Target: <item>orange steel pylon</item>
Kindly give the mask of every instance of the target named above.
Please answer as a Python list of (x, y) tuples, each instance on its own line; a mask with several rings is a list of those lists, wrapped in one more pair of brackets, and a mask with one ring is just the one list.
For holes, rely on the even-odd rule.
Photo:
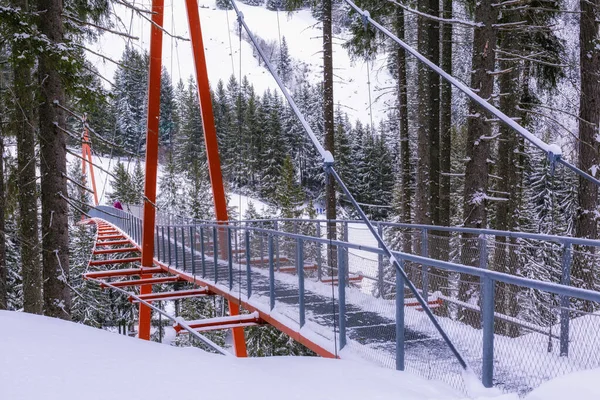
[[(146, 152), (145, 195), (143, 212), (142, 251), (141, 264), (143, 268), (153, 266), (156, 191), (158, 162), (158, 136), (162, 58), (162, 31), (164, 12), (164, 0), (152, 0), (152, 14), (148, 102)], [(201, 109), (210, 178), (212, 188), (216, 219), (221, 223), (226, 224), (228, 220), (226, 200), (222, 177), (215, 125), (210, 93), (197, 0), (186, 0), (186, 4), (200, 105)], [(139, 321), (139, 337), (148, 340), (150, 336), (151, 309), (140, 302)], [(233, 334), (235, 354), (239, 357), (247, 356), (243, 327), (233, 328)], [(225, 259), (227, 254), (225, 240), (225, 229), (220, 229), (221, 250)], [(230, 299), (229, 307), (231, 316), (239, 315), (239, 305)], [(152, 291), (152, 285), (141, 287), (140, 295), (149, 295)]]
[(89, 135), (87, 125), (86, 117), (84, 115), (83, 119), (84, 129), (82, 145), (82, 176), (86, 176), (86, 164), (89, 164), (89, 168), (92, 187), (94, 198), (94, 205), (98, 205), (98, 197), (96, 187), (93, 165)]

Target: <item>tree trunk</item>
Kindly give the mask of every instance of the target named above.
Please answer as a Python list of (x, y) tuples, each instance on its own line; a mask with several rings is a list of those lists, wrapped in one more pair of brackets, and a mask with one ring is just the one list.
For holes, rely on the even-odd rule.
[[(17, 176), (19, 211), (19, 236), (21, 243), (21, 257), (23, 288), (23, 303), (24, 311), (36, 314), (41, 314), (43, 310), (42, 285), (42, 267), (40, 261), (40, 250), (38, 220), (38, 195), (37, 191), (35, 139), (34, 92), (32, 74), (32, 59), (18, 58), (13, 61), (13, 67), (15, 102), (13, 120), (13, 129), (17, 142), (17, 162), (18, 172)], [(21, 42), (16, 44), (12, 52), (31, 52), (30, 46), (26, 43)], [(12, 4), (29, 12), (28, 0), (17, 0)]]
[[(500, 127), (500, 138), (498, 146), (497, 174), (500, 178), (497, 182), (498, 197), (506, 197), (508, 201), (496, 201), (495, 229), (514, 231), (518, 226), (518, 211), (521, 201), (522, 157), (520, 153), (521, 140), (514, 130), (503, 124)], [(499, 76), (500, 104), (500, 109), (506, 114), (513, 117), (524, 116), (517, 108), (522, 96), (527, 91), (522, 88), (527, 87), (528, 74), (524, 73), (521, 81), (523, 63), (519, 61), (504, 61), (499, 61), (499, 70), (506, 71)], [(496, 245), (492, 267), (496, 271), (517, 275), (518, 260), (514, 241), (507, 242), (507, 236), (496, 236)], [(518, 311), (516, 286), (498, 282), (495, 299), (495, 310), (500, 313), (512, 316)], [(511, 30), (502, 32), (499, 45), (506, 51), (514, 53), (519, 51), (519, 45), (518, 38)], [(516, 325), (498, 321), (495, 328), (496, 332), (514, 337), (519, 333)], [(519, 15), (514, 13), (507, 18), (506, 23), (516, 22), (520, 19)]]
[[(42, 219), (44, 294), (45, 315), (66, 319), (70, 319), (71, 299), (69, 285), (69, 264), (68, 217), (66, 170), (66, 143), (64, 134), (58, 127), (65, 127), (64, 113), (54, 103), (65, 104), (64, 89), (56, 57), (52, 57), (49, 52), (43, 52), (39, 58), (39, 76), (41, 87), (41, 102), (39, 111), (40, 134)], [(63, 25), (61, 17), (63, 5), (61, 0), (39, 0), (39, 10), (44, 12), (40, 22), (40, 32), (46, 35), (51, 45), (63, 44)]]
[[(334, 141), (334, 113), (333, 90), (333, 74), (332, 41), (332, 0), (323, 0), (323, 64), (324, 68), (323, 105), (325, 149), (329, 151), (335, 156)], [(328, 220), (336, 220), (336, 209), (335, 179), (329, 177), (326, 184), (326, 199), (327, 205), (326, 216)], [(336, 222), (328, 223), (327, 235), (328, 239), (336, 240)], [(328, 254), (330, 265), (334, 265), (336, 257), (334, 249), (329, 249)]]
[[(415, 223), (420, 224), (431, 224), (431, 210), (430, 155), (431, 146), (430, 111), (431, 103), (430, 98), (432, 94), (429, 87), (432, 84), (431, 77), (427, 68), (423, 63), (418, 63), (418, 112), (417, 133), (418, 137), (417, 142), (417, 164), (415, 200)], [(423, 17), (418, 17), (418, 33), (417, 35), (419, 52), (429, 57), (430, 53), (429, 42), (429, 36), (427, 30), (427, 20)], [(428, 9), (428, 0), (419, 0), (419, 11), (427, 13)]]
[[(440, 138), (439, 161), (439, 198), (437, 220), (433, 220), (435, 225), (450, 226), (450, 179), (451, 165), (452, 107), (452, 89), (450, 83), (441, 78), (440, 85)], [(453, 29), (452, 24), (446, 23), (441, 25), (441, 56), (440, 60), (441, 68), (446, 72), (452, 75), (452, 41)], [(437, 243), (437, 258), (446, 261), (450, 261), (450, 236), (448, 232), (436, 232), (441, 238)], [(440, 290), (444, 295), (449, 295), (448, 271), (436, 268), (435, 273), (438, 277), (436, 287), (432, 290)], [(452, 0), (443, 0), (443, 18), (452, 19)], [(441, 315), (447, 315), (447, 307), (439, 307), (437, 311)]]
[[(429, 76), (428, 114), (427, 115), (430, 140), (429, 166), (430, 170), (429, 176), (430, 188), (430, 201), (431, 222), (435, 225), (439, 225), (440, 221), (440, 211), (439, 207), (440, 189), (439, 180), (440, 174), (440, 77), (434, 70), (427, 68)], [(439, 66), (440, 60), (440, 26), (438, 22), (434, 20), (426, 20), (427, 30), (428, 51), (427, 58)], [(440, 10), (440, 0), (428, 0), (428, 14), (435, 16), (439, 16)], [(431, 250), (436, 251), (433, 246)], [(435, 257), (438, 254), (431, 254)]]
[[(580, 0), (581, 13), (580, 20), (580, 72), (581, 76), (579, 138), (578, 146), (579, 160), (579, 168), (588, 173), (592, 173), (594, 168), (598, 166), (599, 160), (598, 153), (599, 147), (597, 138), (600, 121), (600, 51), (597, 46), (600, 41), (600, 0)], [(597, 225), (596, 214), (598, 206), (598, 187), (593, 183), (580, 176), (578, 194), (579, 208), (575, 226), (577, 237), (597, 239)], [(580, 281), (584, 288), (595, 290), (595, 273), (592, 260), (585, 260), (578, 256), (574, 261), (573, 268), (573, 276)], [(592, 246), (581, 250), (588, 252), (594, 252)]]
[[(489, 141), (484, 138), (491, 136), (492, 131), (490, 122), (486, 121), (487, 114), (476, 103), (470, 102), (467, 130), (466, 153), (467, 158), (465, 174), (465, 179), (463, 216), (464, 226), (468, 227), (483, 228), (487, 225), (486, 200), (488, 185), (488, 161), (490, 154)], [(483, 0), (478, 2), (475, 11), (475, 21), (484, 25), (475, 29), (474, 34), (471, 86), (483, 99), (490, 101), (493, 92), (494, 76), (488, 72), (494, 71), (497, 34), (493, 24), (497, 23), (498, 7), (493, 7), (492, 0)], [(479, 257), (478, 237), (471, 235), (463, 235), (462, 249), (462, 263), (468, 265), (477, 265)], [(479, 281), (476, 276), (461, 273), (461, 283), (459, 287), (459, 300), (468, 302), (476, 294), (478, 286), (471, 283)], [(481, 326), (479, 316), (463, 308), (458, 317), (475, 327)]]
[[(0, 191), (0, 310), (5, 310), (8, 308), (7, 295), (7, 275), (6, 252), (5, 218), (5, 207), (4, 174), (4, 159), (3, 155), (4, 147), (3, 138), (5, 134), (3, 125), (2, 124), (2, 118), (4, 117), (4, 113), (0, 111)], [(0, 89), (2, 89), (2, 78), (0, 74)]]
[[(450, 226), (450, 176), (446, 174), (451, 173), (451, 150), (452, 122), (451, 118), (452, 112), (451, 106), (452, 96), (452, 88), (449, 82), (443, 79), (441, 80), (440, 119), (440, 171), (446, 175), (440, 174), (439, 181), (439, 217), (438, 221), (439, 225)], [(452, 42), (453, 28), (452, 24), (444, 23), (441, 27), (442, 44), (441, 67), (447, 73), (452, 74)], [(452, 0), (444, 0), (443, 5), (443, 18), (448, 19), (452, 19)]]
[[(402, 223), (411, 223), (411, 183), (410, 152), (408, 126), (407, 85), (406, 58), (405, 51), (400, 48), (396, 51), (396, 56), (398, 67), (398, 102), (400, 155), (401, 193), (402, 198), (401, 205), (401, 213)], [(405, 40), (404, 12), (402, 8), (396, 6), (394, 28), (399, 39)], [(403, 236), (403, 252), (411, 253), (411, 242), (410, 233)]]

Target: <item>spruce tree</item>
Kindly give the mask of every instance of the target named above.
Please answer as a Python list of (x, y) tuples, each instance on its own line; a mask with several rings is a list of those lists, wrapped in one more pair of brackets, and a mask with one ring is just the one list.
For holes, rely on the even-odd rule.
[(130, 175), (126, 169), (125, 165), (120, 161), (118, 161), (115, 166), (112, 173), (114, 175), (111, 179), (112, 192), (108, 193), (108, 198), (111, 202), (118, 201), (125, 204), (133, 204), (135, 200), (135, 196), (132, 190), (133, 185)]
[(119, 141), (126, 150), (137, 154), (142, 152), (145, 141), (146, 117), (147, 91), (147, 79), (148, 61), (147, 54), (142, 54), (130, 46), (126, 46), (120, 62), (120, 66), (115, 73), (114, 82), (114, 91), (116, 119), (116, 134)]
[(277, 62), (277, 74), (281, 77), (282, 81), (286, 84), (290, 83), (292, 76), (292, 62), (289, 53), (287, 42), (285, 36), (282, 37), (281, 47), (279, 52), (279, 56)]

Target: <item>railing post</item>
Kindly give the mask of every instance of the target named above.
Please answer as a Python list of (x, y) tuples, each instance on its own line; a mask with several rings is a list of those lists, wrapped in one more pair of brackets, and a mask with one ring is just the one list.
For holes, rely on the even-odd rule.
[(274, 249), (273, 236), (271, 233), (268, 237), (268, 242), (269, 264), (269, 288), (270, 310), (273, 311), (275, 304), (275, 295), (274, 272)]
[(213, 249), (214, 271), (214, 282), (217, 283), (218, 281), (218, 234), (217, 229), (218, 229), (215, 225), (213, 228)]
[(252, 292), (251, 269), (250, 238), (250, 231), (246, 228), (245, 235), (246, 258), (246, 269), (247, 291), (247, 295), (250, 299)]
[(196, 275), (195, 262), (195, 247), (196, 243), (195, 228), (195, 224), (194, 226), (190, 226), (190, 237), (191, 257), (191, 263), (192, 275)]
[(488, 269), (488, 257), (487, 240), (486, 236), (482, 234), (482, 235), (479, 236), (479, 267), (482, 269)]
[(156, 257), (159, 261), (160, 259), (160, 254), (161, 256), (160, 249), (160, 242), (159, 227), (157, 226), (155, 227), (156, 233), (156, 243), (155, 245)]
[(175, 261), (175, 268), (179, 268), (178, 261), (179, 261), (178, 254), (178, 247), (177, 232), (177, 228), (175, 225), (173, 228), (174, 249)]
[(172, 260), (171, 241), (171, 236), (170, 234), (171, 230), (171, 226), (168, 226), (167, 229), (167, 235), (168, 253), (168, 265), (170, 265), (172, 264)]
[[(378, 285), (379, 297), (383, 297), (384, 295), (384, 273), (383, 258), (383, 254), (378, 254)], [(381, 224), (377, 222), (377, 227), (378, 233), (382, 238), (383, 236), (383, 228)], [(378, 248), (382, 248), (381, 244), (378, 243)]]
[[(343, 226), (343, 241), (345, 242), (349, 242), (349, 228), (348, 221), (344, 221)], [(344, 256), (345, 256), (345, 263), (347, 267), (349, 264), (349, 252), (346, 252)], [(348, 267), (346, 271), (346, 275), (348, 278), (349, 269), (348, 271)]]
[[(318, 281), (320, 281), (322, 277), (322, 246), (320, 241), (318, 242), (317, 243), (317, 273)], [(316, 235), (320, 240), (321, 236), (321, 228), (320, 223), (318, 220), (316, 223)]]
[(183, 266), (183, 270), (185, 273), (187, 268), (186, 259), (185, 240), (185, 230), (183, 225), (181, 228), (181, 240), (182, 256)]
[[(561, 309), (560, 316), (560, 356), (568, 357), (569, 349), (569, 337), (570, 321), (569, 317), (570, 297), (562, 295), (560, 297), (560, 305)], [(570, 286), (571, 282), (570, 277), (571, 273), (572, 253), (572, 243), (565, 243), (563, 250), (561, 284), (563, 285)]]
[(345, 299), (346, 283), (345, 279), (346, 277), (345, 258), (344, 249), (341, 245), (337, 247), (338, 265), (338, 291), (339, 313), (339, 349), (341, 350), (345, 347), (347, 339), (346, 336), (346, 304)]
[(299, 238), (297, 241), (297, 255), (296, 259), (297, 267), (298, 280), (299, 296), (299, 316), (300, 328), (304, 327), (305, 321), (305, 310), (304, 287), (304, 273), (303, 244), (303, 240)]
[[(429, 266), (425, 265), (422, 265), (422, 295), (425, 301), (428, 301), (429, 289)], [(425, 257), (429, 257), (428, 242), (428, 232), (427, 228), (422, 230), (421, 251), (421, 256)]]
[(202, 277), (204, 278), (206, 275), (206, 265), (205, 258), (204, 233), (204, 229), (201, 225), (200, 230), (200, 243), (201, 249), (200, 247), (201, 255), (201, 261)]
[[(259, 231), (258, 233), (259, 235), (260, 255), (260, 263), (261, 269), (264, 265), (264, 246), (263, 233)], [(264, 227), (264, 226), (263, 222), (261, 222), (260, 221), (259, 226), (262, 230)]]
[(231, 229), (229, 225), (227, 227), (227, 235), (228, 257), (228, 261), (229, 289), (231, 290), (233, 287), (233, 269), (232, 244)]
[(165, 241), (165, 237), (164, 226), (161, 226), (161, 235), (162, 253), (162, 261), (165, 262), (166, 262), (166, 254)]
[[(279, 247), (279, 243), (278, 236), (276, 236), (275, 239), (275, 249), (276, 263), (276, 267), (279, 272), (280, 266), (280, 260)], [(276, 231), (278, 231), (278, 221), (274, 221), (275, 232)]]
[[(396, 269), (396, 301), (395, 299), (396, 307), (396, 369), (403, 371), (405, 368), (404, 356), (405, 350), (404, 346), (405, 338), (405, 332), (404, 324), (405, 326), (404, 305), (404, 279), (402, 274)], [(399, 268), (404, 269), (404, 259), (398, 259)]]
[(493, 386), (494, 356), (494, 280), (487, 276), (482, 276), (482, 306), (483, 328), (483, 349), (482, 382), (485, 387), (489, 388)]

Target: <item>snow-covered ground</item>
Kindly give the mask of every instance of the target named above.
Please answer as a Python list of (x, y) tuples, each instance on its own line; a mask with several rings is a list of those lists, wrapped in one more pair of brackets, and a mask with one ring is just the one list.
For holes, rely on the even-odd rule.
[[(220, 78), (226, 83), (232, 73), (238, 78), (240, 71), (240, 55), (242, 75), (247, 75), (259, 95), (268, 88), (276, 89), (276, 83), (264, 66), (259, 66), (258, 60), (253, 57), (253, 48), (247, 40), (241, 42), (241, 53), (235, 12), (216, 9), (215, 0), (199, 0), (200, 14), (209, 79), (213, 88)], [(307, 9), (292, 13), (270, 11), (263, 7), (248, 6), (238, 1), (238, 5), (252, 31), (266, 41), (275, 43), (279, 47), (280, 34), (285, 37), (288, 44), (290, 56), (308, 69), (307, 79), (312, 83), (320, 82), (322, 78), (322, 36), (319, 22), (313, 18)], [(350, 116), (351, 120), (359, 119), (364, 123), (370, 123), (368, 103), (368, 80), (366, 64), (361, 60), (353, 62), (343, 45), (349, 36), (346, 32), (342, 32), (334, 38), (334, 86), (335, 100)], [(139, 40), (130, 40), (107, 32), (98, 43), (93, 45), (94, 50), (115, 60), (119, 60), (127, 43), (138, 48), (149, 50), (150, 24), (125, 7), (114, 4), (115, 11), (122, 17), (118, 29), (139, 37)], [(176, 40), (164, 34), (163, 45), (163, 64), (170, 72), (175, 83), (181, 78), (186, 81), (194, 72), (190, 41)], [(370, 64), (374, 119), (375, 123), (385, 115), (387, 109), (394, 101), (392, 92), (386, 89), (394, 85), (393, 80), (387, 69), (385, 56), (380, 56)], [(185, 2), (172, 0), (165, 2), (164, 26), (167, 32), (180, 37), (189, 38)], [(106, 78), (112, 80), (116, 68), (115, 64), (89, 52), (88, 56)], [(137, 7), (150, 8), (150, 0), (143, 0), (135, 3)]]
[[(224, 399), (355, 399), (452, 400), (465, 398), (447, 386), (412, 375), (346, 360), (333, 360), (309, 357), (281, 357), (241, 359), (210, 354), (194, 348), (179, 348), (132, 338), (89, 327), (60, 320), (18, 312), (0, 311), (0, 398), (14, 400), (93, 399), (196, 399), (201, 397)], [(597, 400), (600, 396), (600, 387), (596, 383), (600, 376), (600, 368), (564, 376), (544, 384), (527, 396), (525, 400)], [(484, 391), (477, 399), (517, 400), (514, 394), (495, 395), (493, 391)]]
[[(81, 325), (50, 318), (23, 313), (0, 311), (0, 398), (9, 400), (28, 399), (62, 400), (77, 399), (176, 399), (180, 400), (204, 398), (231, 399), (382, 399), (401, 398), (405, 400), (451, 400), (463, 398), (450, 387), (409, 374), (370, 366), (363, 363), (307, 357), (284, 357), (241, 359), (210, 354), (197, 349), (172, 347), (128, 337)], [(503, 400), (514, 399), (514, 396), (501, 396)]]

